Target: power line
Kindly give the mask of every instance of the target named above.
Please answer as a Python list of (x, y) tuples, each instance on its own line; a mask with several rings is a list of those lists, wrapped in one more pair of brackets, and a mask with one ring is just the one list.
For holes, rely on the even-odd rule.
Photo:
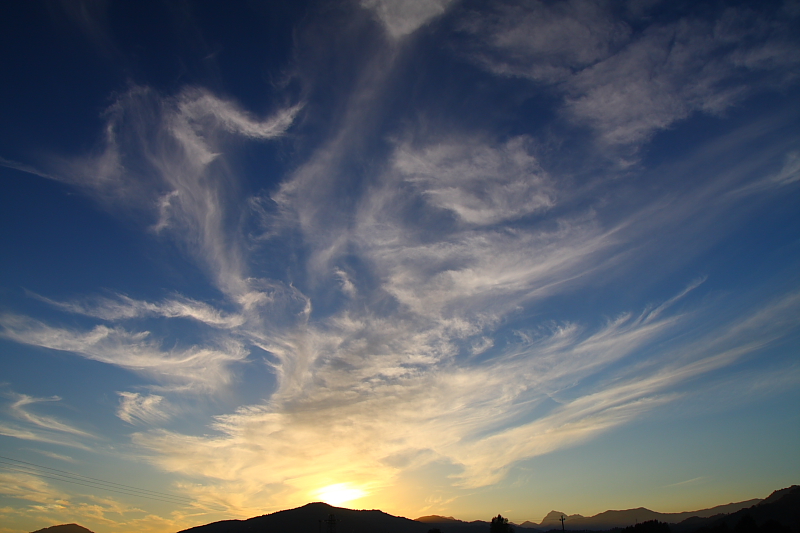
[(167, 493), (134, 487), (129, 485), (106, 481), (104, 480), (53, 468), (28, 462), (10, 458), (4, 456), (0, 456), (0, 464), (10, 460), (14, 463), (20, 463), (25, 465), (32, 470), (46, 470), (55, 472), (59, 475), (112, 486), (124, 489), (151, 494), (151, 495), (164, 496), (170, 498), (184, 500), (188, 502), (192, 501), (191, 499)]
[(154, 500), (169, 503), (184, 505), (189, 502), (180, 501), (176, 501), (148, 496), (141, 494), (112, 489), (111, 488), (83, 483), (76, 481), (48, 475), (37, 472), (30, 472), (32, 471), (18, 469), (4, 465), (0, 465), (1, 468), (7, 471), (17, 472), (36, 475), (37, 477), (67, 482), (92, 488), (100, 489), (112, 492)]
[(21, 473), (31, 474), (41, 477), (107, 491), (180, 505), (190, 505), (194, 500), (184, 497), (162, 492), (139, 488), (132, 486), (91, 477), (7, 457), (0, 455), (0, 468)]

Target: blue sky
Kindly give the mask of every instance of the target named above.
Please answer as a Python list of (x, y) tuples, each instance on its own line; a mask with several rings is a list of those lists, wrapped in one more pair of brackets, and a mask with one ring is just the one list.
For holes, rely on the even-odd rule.
[[(75, 521), (97, 532), (172, 531), (221, 519), (249, 517), (320, 500), (353, 508), (374, 508), (409, 517), (440, 513), (474, 521), (501, 513), (516, 522), (539, 521), (550, 510), (589, 515), (611, 508), (645, 507), (664, 512), (689, 510), (765, 496), (800, 479), (800, 112), (800, 2), (749, 2), (353, 0), (317, 2), (23, 2), (2, 6), (0, 127), (0, 451), (0, 532), (25, 531)], [(57, 479), (56, 470), (122, 485), (117, 492)]]

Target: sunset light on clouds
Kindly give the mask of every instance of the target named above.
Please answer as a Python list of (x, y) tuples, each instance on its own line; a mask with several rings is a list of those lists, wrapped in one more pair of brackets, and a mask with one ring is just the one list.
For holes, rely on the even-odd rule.
[(315, 493), (318, 498), (318, 500), (336, 506), (338, 506), (361, 498), (367, 494), (359, 489), (350, 487), (345, 482), (324, 487)]
[(669, 513), (760, 497), (800, 481), (800, 22), (797, 1), (754, 2), (374, 0), (288, 2), (36, 1), (3, 5), (0, 153), (0, 269), (0, 533), (29, 531), (75, 521), (97, 532), (173, 532), (217, 520), (251, 517), (316, 501), (413, 517), (434, 514), (486, 520), (501, 512), (516, 522), (539, 521), (552, 508), (582, 514), (642, 506)]

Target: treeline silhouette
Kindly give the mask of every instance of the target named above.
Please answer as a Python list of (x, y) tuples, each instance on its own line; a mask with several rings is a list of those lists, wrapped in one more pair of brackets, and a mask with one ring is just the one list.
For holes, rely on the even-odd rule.
[(728, 526), (727, 521), (723, 520), (712, 526), (705, 526), (695, 530), (695, 533), (793, 533), (793, 528), (774, 519), (768, 519), (759, 526), (755, 519), (748, 514), (742, 515), (732, 528)]
[(624, 533), (672, 533), (669, 524), (655, 520), (649, 520), (618, 530)]
[[(774, 519), (768, 519), (760, 525), (757, 522), (748, 512), (740, 516), (733, 527), (729, 527), (727, 521), (723, 519), (716, 521), (714, 525), (704, 526), (695, 529), (693, 533), (792, 533), (792, 529), (789, 525), (783, 524)], [(623, 533), (673, 533), (668, 523), (650, 520), (620, 529), (611, 530)]]

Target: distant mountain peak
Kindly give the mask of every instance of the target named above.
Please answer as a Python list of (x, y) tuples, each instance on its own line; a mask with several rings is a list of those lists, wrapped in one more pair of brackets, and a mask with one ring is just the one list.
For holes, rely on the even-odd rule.
[(427, 515), (415, 519), (415, 521), (426, 523), (436, 523), (459, 522), (463, 522), (451, 516), (431, 515)]
[[(578, 514), (570, 515), (554, 510), (548, 513), (540, 523), (525, 522), (523, 526), (542, 529), (561, 529), (562, 525), (560, 520), (563, 515), (566, 519), (563, 527), (568, 530), (589, 530), (600, 531), (626, 527), (643, 522), (653, 520), (669, 523), (677, 523), (693, 517), (706, 518), (718, 514), (729, 514), (757, 504), (763, 500), (756, 499), (742, 502), (732, 503), (701, 510), (676, 513), (661, 513), (642, 507), (618, 510), (608, 510), (592, 516), (586, 517)], [(790, 488), (774, 492), (773, 496), (778, 499), (791, 492)]]
[(69, 524), (57, 525), (41, 529), (32, 533), (94, 533), (86, 528), (74, 523)]
[(560, 522), (560, 518), (563, 516), (568, 520), (578, 518), (585, 518), (579, 514), (568, 515), (560, 511), (552, 510), (544, 517), (541, 523), (542, 524), (553, 522)]
[(313, 508), (317, 507), (324, 508), (336, 509), (336, 507), (324, 502), (310, 502), (300, 507), (303, 508)]

